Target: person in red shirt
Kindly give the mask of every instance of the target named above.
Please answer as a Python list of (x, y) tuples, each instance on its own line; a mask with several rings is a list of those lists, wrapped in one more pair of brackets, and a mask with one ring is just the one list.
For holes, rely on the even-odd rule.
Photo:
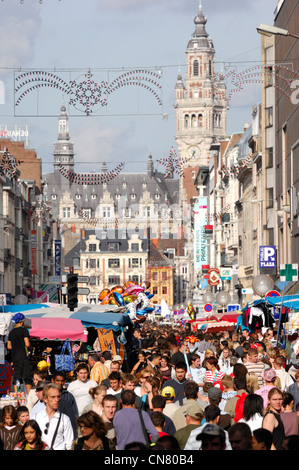
[(169, 434), (164, 432), (162, 429), (165, 423), (165, 417), (163, 413), (158, 411), (154, 411), (150, 416), (153, 424), (158, 432), (160, 437), (169, 435)]

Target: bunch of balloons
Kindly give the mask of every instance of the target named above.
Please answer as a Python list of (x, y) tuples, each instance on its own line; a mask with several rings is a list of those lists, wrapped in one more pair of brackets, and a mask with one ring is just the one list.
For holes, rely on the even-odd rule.
[(140, 323), (144, 322), (148, 313), (152, 312), (154, 308), (150, 306), (150, 299), (154, 296), (147, 290), (150, 286), (150, 282), (145, 281), (140, 285), (132, 281), (128, 281), (122, 287), (121, 285), (115, 286), (111, 289), (106, 288), (101, 291), (99, 295), (99, 303), (106, 305), (108, 304), (126, 307), (126, 311), (132, 321)]
[(191, 319), (191, 320), (195, 320), (196, 316), (196, 313), (193, 306), (191, 302), (188, 305), (188, 306), (187, 310), (189, 315)]

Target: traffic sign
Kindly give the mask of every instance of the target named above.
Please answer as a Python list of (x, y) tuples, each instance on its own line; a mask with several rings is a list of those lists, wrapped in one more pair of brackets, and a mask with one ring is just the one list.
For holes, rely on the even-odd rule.
[(88, 276), (78, 276), (78, 283), (89, 283), (90, 279), (90, 277)]
[(238, 304), (229, 304), (227, 305), (227, 309), (228, 313), (230, 311), (239, 311), (240, 309), (240, 305)]
[(207, 304), (204, 305), (204, 308), (205, 312), (209, 312), (208, 313), (212, 311), (213, 309), (213, 308), (212, 304), (207, 303)]
[(78, 295), (88, 295), (90, 293), (90, 289), (88, 288), (79, 287), (78, 290)]
[[(90, 293), (90, 289), (88, 288), (79, 287), (78, 290), (77, 295), (88, 295)], [(62, 286), (62, 287), (61, 291), (63, 295), (67, 295), (67, 288), (66, 286)]]
[(274, 290), (269, 291), (266, 295), (266, 297), (280, 297), (281, 295), (278, 291)]

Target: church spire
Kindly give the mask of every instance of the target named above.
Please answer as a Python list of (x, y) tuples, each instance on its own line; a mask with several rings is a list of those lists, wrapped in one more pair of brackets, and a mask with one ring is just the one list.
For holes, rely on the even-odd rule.
[(58, 122), (58, 140), (66, 140), (68, 141), (70, 137), (69, 136), (68, 116), (66, 112), (66, 108), (64, 103), (64, 99), (61, 107), (61, 111), (59, 115)]
[(205, 17), (202, 11), (202, 5), (200, 1), (198, 15), (194, 18), (195, 30), (191, 37), (190, 41), (188, 43), (187, 49), (201, 49), (201, 48), (213, 50), (214, 48), (213, 43), (208, 34), (205, 28), (207, 21), (207, 17)]
[[(61, 181), (60, 165), (62, 165), (69, 171), (74, 171), (74, 146), (70, 139), (69, 132), (68, 117), (65, 106), (63, 101), (58, 119), (58, 138), (54, 145), (54, 169), (55, 177), (56, 181)], [(66, 180), (64, 184), (70, 187), (72, 182)]]

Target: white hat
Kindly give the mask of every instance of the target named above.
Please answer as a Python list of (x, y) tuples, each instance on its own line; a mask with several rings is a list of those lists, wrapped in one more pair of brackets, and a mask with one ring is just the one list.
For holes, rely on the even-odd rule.
[(123, 360), (121, 356), (119, 355), (115, 355), (112, 360), (115, 361), (122, 361)]

